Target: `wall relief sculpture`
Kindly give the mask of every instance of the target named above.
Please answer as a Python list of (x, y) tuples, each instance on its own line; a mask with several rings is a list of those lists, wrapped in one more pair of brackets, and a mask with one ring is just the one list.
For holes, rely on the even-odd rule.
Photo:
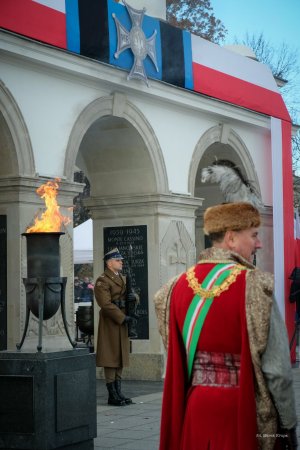
[(160, 248), (160, 283), (163, 284), (171, 278), (185, 271), (196, 262), (196, 252), (195, 245), (187, 229), (182, 221), (171, 221), (171, 222), (162, 240)]

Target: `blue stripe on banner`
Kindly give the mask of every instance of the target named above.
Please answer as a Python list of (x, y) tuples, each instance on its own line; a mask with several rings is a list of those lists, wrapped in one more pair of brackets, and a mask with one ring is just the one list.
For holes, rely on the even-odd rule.
[(157, 64), (159, 71), (157, 72), (152, 60), (148, 57), (144, 60), (144, 64), (147, 76), (151, 78), (162, 80), (162, 59), (161, 42), (161, 38), (159, 20), (145, 15), (143, 22), (143, 30), (147, 39), (149, 39), (153, 34), (156, 29), (156, 54)]
[(108, 0), (108, 13), (109, 35), (109, 62), (110, 64), (130, 70), (133, 63), (133, 56), (132, 52), (128, 49), (121, 53), (117, 60), (114, 55), (117, 49), (117, 29), (112, 15), (115, 14), (117, 18), (124, 27), (129, 31), (131, 27), (131, 21), (126, 9), (124, 6), (117, 3), (113, 0)]
[(184, 56), (185, 78), (185, 88), (188, 89), (193, 90), (194, 88), (193, 72), (192, 65), (192, 54), (191, 39), (191, 35), (189, 31), (183, 30), (183, 38)]
[(80, 36), (79, 21), (78, 0), (65, 0), (66, 10), (66, 25), (67, 45), (67, 49), (71, 51), (76, 53), (80, 53)]
[[(109, 63), (124, 69), (129, 72), (130, 71), (134, 61), (134, 57), (131, 49), (127, 49), (120, 54), (117, 59), (114, 55), (117, 49), (117, 31), (114, 19), (113, 19), (112, 14), (114, 13), (119, 21), (126, 30), (130, 32), (132, 25), (131, 20), (126, 8), (112, 0), (107, 0), (108, 8), (109, 39)], [(144, 65), (147, 77), (158, 79), (161, 79), (162, 75), (162, 67), (161, 44), (159, 22), (157, 19), (153, 19), (152, 17), (144, 16), (142, 27), (144, 33), (147, 39), (152, 36), (155, 29), (157, 31), (156, 40), (157, 66), (158, 64), (159, 72), (157, 72), (154, 65), (148, 56), (144, 61)]]

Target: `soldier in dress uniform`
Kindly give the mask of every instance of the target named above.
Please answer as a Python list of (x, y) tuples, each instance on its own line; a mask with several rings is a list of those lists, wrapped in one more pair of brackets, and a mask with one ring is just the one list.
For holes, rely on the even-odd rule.
[[(130, 344), (128, 336), (128, 325), (133, 319), (125, 314), (126, 300), (135, 300), (135, 295), (130, 293), (126, 295), (126, 277), (121, 274), (124, 258), (116, 247), (104, 255), (104, 259), (106, 266), (104, 273), (100, 275), (96, 281), (94, 289), (95, 298), (100, 308), (96, 362), (97, 366), (104, 368), (104, 373), (108, 394), (108, 404), (116, 406), (121, 406), (132, 403), (131, 399), (124, 396), (121, 391), (121, 380), (123, 367), (129, 365), (129, 356)], [(131, 295), (134, 299), (130, 299)]]

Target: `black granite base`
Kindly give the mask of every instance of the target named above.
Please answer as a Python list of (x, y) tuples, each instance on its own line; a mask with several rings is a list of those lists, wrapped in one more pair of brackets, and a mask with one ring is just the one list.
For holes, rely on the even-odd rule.
[(88, 349), (75, 349), (63, 351), (44, 353), (40, 352), (30, 353), (5, 351), (0, 353), (0, 449), (31, 450), (48, 450), (52, 449), (71, 450), (90, 450), (94, 448), (93, 439), (96, 435), (96, 392), (95, 355), (90, 353)]

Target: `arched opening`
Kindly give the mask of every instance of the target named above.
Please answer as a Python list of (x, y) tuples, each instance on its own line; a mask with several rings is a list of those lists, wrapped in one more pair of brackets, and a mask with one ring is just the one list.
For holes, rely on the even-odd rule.
[[(149, 188), (151, 193), (169, 193), (168, 183), (165, 165), (160, 145), (151, 126), (143, 114), (128, 100), (124, 94), (115, 93), (111, 96), (97, 99), (87, 106), (82, 112), (75, 123), (70, 136), (66, 154), (64, 172), (67, 179), (73, 180), (74, 166), (82, 167), (86, 171), (90, 171), (92, 176), (100, 171), (104, 176), (103, 180), (107, 180), (106, 171), (112, 176), (112, 171), (123, 172), (123, 181), (129, 182), (125, 192), (131, 192), (133, 181), (130, 177), (134, 174), (138, 177), (135, 182), (134, 192), (144, 192)], [(93, 193), (98, 191), (95, 185), (91, 188)], [(98, 183), (102, 186), (103, 182), (98, 179)], [(97, 159), (101, 157), (101, 161), (95, 161)], [(146, 181), (142, 178), (146, 174)], [(120, 192), (124, 193), (124, 186)], [(138, 182), (142, 180), (142, 186)]]
[(20, 310), (20, 264), (15, 263), (21, 259), (19, 238), (21, 233), (20, 206), (21, 202), (22, 178), (28, 178), (35, 174), (33, 153), (26, 125), (19, 108), (13, 97), (5, 85), (0, 81), (0, 181), (1, 185), (0, 196), (0, 257), (1, 261), (0, 270), (0, 350), (4, 350), (10, 347), (16, 327), (15, 322)]
[(20, 110), (13, 97), (1, 81), (0, 82), (0, 155), (1, 159), (0, 172), (0, 177), (18, 176), (35, 176), (34, 158), (27, 128)]
[[(138, 109), (129, 102), (123, 94), (117, 93), (111, 96), (98, 99), (87, 106), (82, 112), (75, 123), (70, 137), (65, 159), (65, 174), (72, 181), (75, 173), (81, 173), (77, 182), (85, 179), (88, 186), (89, 195), (101, 205), (109, 204), (112, 198), (130, 197), (168, 192), (168, 186), (166, 172), (161, 150), (154, 133), (146, 119)], [(77, 218), (82, 215), (82, 221), (87, 219), (86, 211), (79, 215), (77, 210)], [(80, 207), (84, 208), (83, 202), (77, 202)], [(85, 189), (84, 196), (86, 197), (87, 190)]]
[(83, 170), (89, 180), (91, 187), (91, 196), (97, 196), (128, 195), (132, 194), (155, 193), (157, 188), (155, 176), (148, 150), (143, 140), (137, 131), (126, 119), (117, 117), (107, 116), (98, 119), (90, 126), (82, 140), (79, 149), (76, 160), (76, 166)]
[[(141, 326), (144, 334), (141, 339), (149, 339), (148, 304), (148, 275), (147, 271), (148, 253), (150, 246), (147, 242), (150, 233), (149, 214), (143, 207), (139, 208), (135, 201), (144, 201), (150, 205), (149, 199), (157, 194), (168, 192), (168, 185), (165, 167), (160, 147), (153, 131), (146, 119), (138, 109), (128, 101), (124, 95), (117, 93), (112, 96), (99, 99), (88, 105), (78, 118), (73, 128), (69, 141), (65, 166), (65, 174), (70, 177), (77, 171), (83, 172), (90, 186), (90, 198), (87, 202), (87, 206), (91, 205), (91, 214), (93, 221), (93, 252), (94, 256), (93, 273), (86, 268), (76, 267), (80, 272), (75, 274), (84, 280), (87, 274), (92, 282), (103, 272), (103, 264), (102, 257), (107, 245), (112, 246), (107, 235), (115, 226), (120, 230), (140, 232), (143, 239), (143, 245), (137, 249), (137, 244), (133, 244), (133, 251), (142, 252), (141, 264), (145, 264), (145, 271), (136, 267), (135, 278), (137, 287), (141, 289), (141, 301), (140, 308), (146, 311), (143, 318), (146, 326)], [(124, 242), (118, 241), (117, 245), (121, 251), (125, 250), (125, 257), (128, 250), (128, 241)], [(97, 330), (97, 317), (94, 330), (96, 339)], [(143, 272), (143, 276), (139, 282), (139, 272)]]
[(209, 244), (206, 239), (203, 232), (203, 216), (204, 210), (208, 207), (225, 201), (222, 193), (219, 187), (216, 183), (201, 183), (201, 170), (211, 165), (217, 160), (225, 160), (237, 167), (238, 167), (244, 177), (251, 182), (260, 195), (260, 189), (258, 179), (250, 153), (241, 138), (227, 125), (220, 125), (207, 130), (200, 139), (195, 149), (190, 169), (189, 188), (195, 197), (203, 198), (203, 206), (197, 210), (196, 227), (196, 244), (197, 254)]

